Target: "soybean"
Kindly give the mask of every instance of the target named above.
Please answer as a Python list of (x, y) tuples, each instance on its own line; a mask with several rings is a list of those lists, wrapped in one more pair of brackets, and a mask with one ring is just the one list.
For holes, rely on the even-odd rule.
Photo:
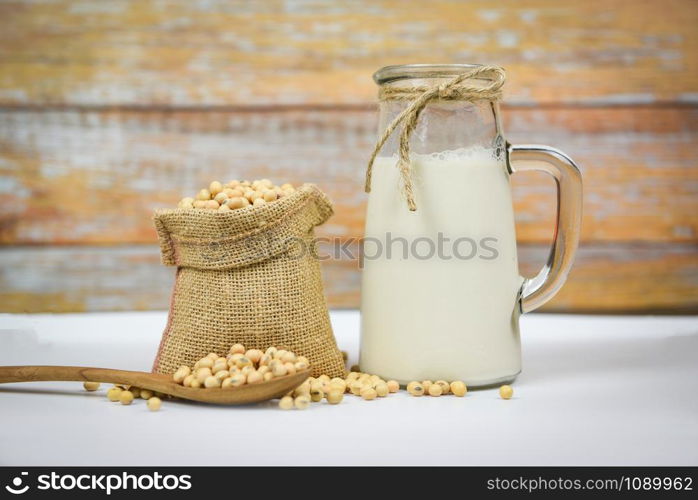
[(424, 393), (424, 387), (421, 383), (416, 381), (411, 381), (407, 386), (407, 390), (411, 395), (416, 396), (422, 396)]
[(121, 391), (121, 392), (119, 396), (119, 400), (122, 405), (130, 405), (134, 399), (134, 395), (131, 391), (125, 390), (126, 391)]
[(223, 189), (223, 185), (218, 181), (215, 181), (211, 182), (209, 187), (209, 191), (212, 196), (215, 196), (220, 193)]
[(461, 381), (453, 381), (450, 385), (450, 389), (453, 394), (458, 397), (463, 397), (466, 395), (467, 391), (467, 387), (465, 383)]
[(367, 387), (362, 390), (360, 394), (363, 399), (366, 400), (372, 400), (376, 398), (377, 396), (377, 392), (374, 388)]
[(252, 371), (247, 375), (247, 379), (246, 380), (247, 384), (254, 384), (259, 383), (263, 381), (263, 374), (262, 374), (257, 371)]
[(189, 366), (180, 366), (173, 376), (173, 380), (178, 383), (181, 383), (191, 372), (191, 370)]
[(160, 398), (156, 397), (151, 397), (147, 399), (147, 406), (150, 411), (156, 411), (160, 410), (162, 402)]
[(435, 383), (441, 386), (442, 390), (442, 393), (445, 395), (449, 393), (450, 391), (450, 387), (449, 383), (443, 380), (437, 380)]
[(114, 386), (107, 391), (107, 397), (110, 401), (115, 402), (119, 401), (120, 400), (120, 396), (123, 391), (120, 387)]
[(279, 403), (279, 407), (283, 410), (289, 410), (293, 408), (294, 406), (294, 399), (289, 396), (285, 396), (280, 399)]
[(322, 400), (324, 396), (324, 393), (322, 389), (318, 388), (311, 388), (310, 393), (310, 397), (313, 402), (318, 402)]
[(379, 397), (385, 397), (388, 395), (389, 391), (388, 385), (384, 382), (380, 382), (378, 383), (377, 383), (374, 389)]
[(343, 391), (332, 390), (327, 394), (326, 398), (329, 404), (339, 404), (343, 399), (343, 395), (344, 395)]
[(212, 372), (210, 368), (199, 368), (196, 373), (195, 376), (196, 380), (202, 384), (203, 384), (206, 379), (210, 376), (212, 376)]
[(216, 388), (221, 386), (222, 380), (219, 379), (214, 376), (208, 376), (204, 381), (204, 387), (207, 388)]
[(303, 395), (296, 397), (294, 401), (294, 404), (297, 409), (303, 410), (308, 408), (310, 404), (310, 399), (306, 396)]
[(230, 349), (230, 353), (232, 354), (241, 353), (239, 354), (243, 354), (247, 351), (245, 351), (245, 347), (241, 344), (234, 344)]
[(499, 389), (499, 393), (501, 398), (507, 400), (511, 399), (513, 395), (513, 389), (511, 386), (507, 385), (502, 385)]
[(443, 389), (441, 385), (437, 383), (430, 385), (428, 392), (429, 395), (437, 397), (442, 395), (443, 391)]

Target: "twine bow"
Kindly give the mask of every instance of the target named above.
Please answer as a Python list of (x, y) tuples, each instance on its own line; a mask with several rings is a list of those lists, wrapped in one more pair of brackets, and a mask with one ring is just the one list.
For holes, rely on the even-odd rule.
[[(365, 192), (370, 192), (373, 166), (376, 157), (387, 140), (398, 126), (402, 124), (399, 140), (398, 160), (397, 164), (402, 182), (402, 188), (410, 211), (415, 211), (417, 207), (414, 198), (411, 171), (409, 139), (412, 133), (416, 127), (421, 113), (430, 101), (437, 100), (469, 101), (484, 100), (496, 101), (501, 99), (502, 93), (501, 89), (505, 80), (505, 72), (501, 67), (493, 66), (480, 66), (443, 83), (435, 86), (417, 86), (408, 88), (392, 87), (381, 87), (379, 95), (379, 100), (413, 100), (390, 124), (378, 140), (368, 163), (365, 181)], [(475, 86), (462, 83), (473, 78), (486, 78), (491, 81), (485, 86)]]

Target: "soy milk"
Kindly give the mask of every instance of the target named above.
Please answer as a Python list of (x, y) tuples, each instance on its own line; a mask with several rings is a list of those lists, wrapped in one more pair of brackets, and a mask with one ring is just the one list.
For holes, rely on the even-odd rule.
[(463, 380), (470, 386), (487, 385), (513, 379), (520, 370), (519, 311), (518, 296), (522, 281), (518, 271), (513, 210), (508, 173), (503, 159), (496, 159), (493, 151), (482, 146), (428, 155), (412, 155), (413, 183), (418, 210), (410, 213), (400, 190), (400, 178), (395, 156), (377, 158), (374, 167), (366, 219), (361, 300), (362, 322), (361, 370), (401, 382), (430, 379)]

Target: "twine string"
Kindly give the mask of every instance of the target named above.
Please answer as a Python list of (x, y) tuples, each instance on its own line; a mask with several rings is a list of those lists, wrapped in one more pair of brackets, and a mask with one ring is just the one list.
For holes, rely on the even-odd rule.
[[(387, 140), (398, 127), (402, 126), (399, 137), (398, 159), (397, 166), (401, 177), (402, 189), (410, 211), (415, 211), (417, 207), (415, 202), (412, 178), (410, 156), (410, 137), (418, 123), (420, 115), (430, 101), (436, 100), (459, 101), (472, 101), (483, 100), (496, 101), (501, 99), (502, 93), (502, 87), (505, 81), (505, 73), (502, 68), (495, 66), (480, 66), (438, 85), (430, 86), (416, 86), (407, 88), (387, 86), (380, 89), (379, 100), (384, 101), (411, 100), (410, 104), (402, 111), (394, 119), (386, 128), (378, 140), (369, 160), (366, 172), (365, 183), (365, 192), (371, 192), (371, 178), (375, 159)], [(463, 82), (477, 78), (485, 78), (490, 80), (488, 84), (483, 86), (476, 86)]]

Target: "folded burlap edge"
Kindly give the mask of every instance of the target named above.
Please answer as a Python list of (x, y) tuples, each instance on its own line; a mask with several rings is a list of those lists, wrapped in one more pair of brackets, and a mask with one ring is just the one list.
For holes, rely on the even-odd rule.
[(302, 242), (312, 228), (325, 222), (334, 212), (331, 200), (315, 184), (304, 184), (291, 195), (261, 206), (244, 208), (228, 212), (190, 209), (171, 209), (157, 210), (153, 218), (160, 244), (162, 264), (170, 266), (189, 267), (204, 269), (230, 269), (263, 261), (287, 251), (292, 245)]

